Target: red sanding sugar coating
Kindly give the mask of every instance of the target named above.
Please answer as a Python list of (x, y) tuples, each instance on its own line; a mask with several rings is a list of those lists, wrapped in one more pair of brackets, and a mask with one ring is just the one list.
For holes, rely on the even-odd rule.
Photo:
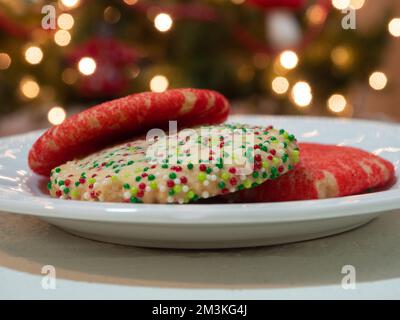
[(319, 199), (345, 196), (357, 194), (365, 192), (373, 188), (380, 188), (390, 184), (394, 179), (394, 167), (389, 161), (362, 150), (350, 147), (337, 146), (305, 143), (300, 143), (300, 162), (295, 169), (282, 176), (275, 180), (271, 180), (252, 190), (245, 190), (229, 195), (227, 200), (231, 202), (265, 202)]
[(106, 102), (88, 109), (69, 118), (60, 125), (50, 128), (36, 141), (29, 153), (29, 166), (34, 172), (44, 175), (48, 175), (51, 169), (77, 157), (94, 151), (110, 143), (114, 143), (120, 139), (132, 137), (133, 134), (141, 134), (152, 128), (159, 126), (165, 127), (169, 120), (177, 120), (179, 128), (205, 124), (217, 124), (226, 120), (230, 109), (229, 104), (224, 96), (214, 91), (195, 89), (174, 89), (161, 93), (145, 92)]

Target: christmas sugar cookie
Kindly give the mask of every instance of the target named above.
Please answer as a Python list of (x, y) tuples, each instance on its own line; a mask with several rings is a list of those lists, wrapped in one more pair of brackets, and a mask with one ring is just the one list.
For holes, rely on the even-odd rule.
[(276, 180), (267, 182), (259, 187), (250, 192), (244, 191), (229, 196), (229, 201), (238, 202), (258, 202), (304, 200), (313, 199), (320, 199), (352, 195), (362, 193), (374, 189), (383, 187), (391, 183), (394, 179), (394, 167), (389, 161), (362, 150), (349, 147), (304, 143), (300, 143), (299, 146), (301, 153), (301, 160), (294, 170)]
[(144, 132), (150, 128), (165, 125), (168, 120), (176, 120), (181, 128), (205, 124), (218, 124), (225, 120), (229, 112), (229, 104), (223, 96), (215, 91), (194, 89), (175, 89), (160, 93), (145, 92), (110, 101), (88, 109), (69, 118), (60, 125), (50, 128), (36, 141), (29, 153), (29, 166), (34, 172), (44, 175), (48, 175), (51, 169), (67, 161), (96, 150), (120, 139), (131, 137), (135, 134)]
[(278, 130), (271, 127), (258, 127), (243, 125), (227, 125), (220, 125), (196, 127), (192, 129), (185, 129), (173, 134), (163, 136), (152, 135), (146, 139), (137, 139), (112, 146), (80, 159), (70, 161), (51, 170), (50, 179), (48, 186), (51, 196), (64, 199), (95, 201), (143, 203), (185, 203), (256, 187), (268, 180), (274, 180), (293, 168), (299, 160), (299, 153), (295, 137), (282, 129)]

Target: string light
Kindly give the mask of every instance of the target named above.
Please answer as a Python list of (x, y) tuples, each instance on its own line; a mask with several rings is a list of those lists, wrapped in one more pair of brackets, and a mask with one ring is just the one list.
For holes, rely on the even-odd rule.
[(327, 16), (327, 12), (321, 5), (315, 4), (317, 5), (313, 5), (307, 10), (306, 15), (309, 22), (314, 25), (318, 25), (322, 24), (325, 20)]
[(80, 0), (61, 0), (62, 5), (68, 8), (73, 8), (79, 5)]
[(25, 58), (28, 63), (35, 65), (40, 63), (43, 57), (43, 52), (39, 47), (35, 46), (31, 46), (27, 48), (25, 52)]
[(246, 1), (244, 0), (231, 0), (232, 3), (238, 5), (242, 4)]
[(40, 87), (39, 85), (33, 78), (29, 77), (25, 77), (20, 81), (20, 85), (19, 87), (21, 92), (26, 98), (33, 99), (37, 97), (39, 95), (40, 91)]
[(58, 27), (64, 30), (70, 30), (73, 26), (75, 21), (74, 20), (73, 16), (67, 13), (64, 13), (60, 15), (57, 20)]
[(137, 3), (139, 1), (137, 0), (122, 0), (128, 5), (133, 5)]
[(400, 37), (400, 18), (395, 18), (391, 20), (388, 25), (388, 29), (390, 34), (395, 37)]
[(154, 20), (154, 25), (157, 30), (161, 32), (165, 32), (171, 29), (172, 25), (173, 25), (173, 21), (170, 15), (165, 13), (160, 13), (158, 14), (157, 14)]
[(66, 46), (70, 43), (71, 39), (71, 36), (69, 32), (65, 30), (58, 30), (54, 35), (54, 40), (57, 45), (62, 46)]
[(85, 57), (81, 58), (78, 64), (78, 69), (82, 74), (87, 76), (93, 74), (95, 71), (97, 66), (95, 61), (93, 58), (89, 57)]
[(291, 92), (293, 101), (300, 107), (303, 108), (309, 106), (312, 100), (312, 93), (310, 85), (306, 82), (302, 81), (296, 83), (293, 87)]
[(75, 83), (77, 81), (78, 77), (77, 71), (75, 69), (71, 68), (67, 68), (62, 72), (61, 77), (64, 83), (71, 85)]
[(163, 92), (167, 89), (169, 85), (169, 81), (168, 80), (165, 76), (161, 75), (155, 75), (150, 81), (150, 87), (151, 91), (156, 92)]
[(334, 64), (339, 67), (344, 68), (348, 67), (351, 63), (352, 61), (352, 57), (350, 53), (349, 49), (343, 46), (339, 46), (335, 48), (334, 48), (331, 53), (331, 58)]
[(277, 77), (275, 78), (274, 78), (271, 84), (272, 89), (275, 93), (279, 94), (283, 94), (287, 92), (289, 88), (289, 81), (284, 77)]
[(373, 73), (372, 73), (369, 78), (369, 85), (375, 90), (382, 90), (386, 87), (387, 83), (387, 76), (382, 72), (377, 71)]
[(332, 4), (335, 8), (339, 10), (343, 10), (349, 7), (350, 5), (350, 0), (332, 0)]
[(11, 60), (10, 56), (6, 53), (0, 53), (0, 70), (3, 70), (8, 69), (11, 64)]
[(279, 59), (280, 63), (284, 68), (289, 70), (293, 69), (297, 66), (298, 62), (298, 57), (296, 53), (292, 51), (288, 50), (281, 53)]
[(344, 111), (346, 107), (347, 103), (347, 102), (344, 96), (340, 94), (334, 94), (332, 95), (331, 95), (327, 102), (328, 109), (333, 112), (335, 113), (339, 113)]
[(364, 5), (365, 4), (365, 0), (350, 0), (350, 7), (356, 10), (357, 10), (361, 9)]
[(58, 106), (54, 106), (56, 107), (51, 108), (48, 113), (47, 116), (49, 122), (54, 125), (58, 125), (62, 123), (65, 119), (66, 117), (66, 113), (64, 109)]
[(106, 22), (112, 24), (118, 23), (121, 17), (121, 14), (119, 10), (114, 7), (110, 6), (108, 6), (104, 11), (103, 15)]

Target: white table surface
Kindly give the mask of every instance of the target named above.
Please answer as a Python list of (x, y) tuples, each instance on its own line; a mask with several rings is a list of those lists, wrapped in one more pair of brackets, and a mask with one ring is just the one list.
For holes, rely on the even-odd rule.
[[(348, 299), (371, 298), (393, 299), (400, 298), (400, 210), (387, 214), (356, 230), (327, 238), (279, 246), (244, 249), (187, 251), (137, 248), (101, 243), (72, 236), (36, 218), (9, 214), (0, 212), (0, 299), (38, 298), (43, 299), (93, 298), (144, 299), (289, 299), (293, 298), (314, 299)], [(57, 273), (56, 290), (44, 290), (41, 285), (43, 277), (41, 270), (44, 265), (53, 265)], [(342, 289), (341, 283), (343, 276), (341, 270), (344, 265), (353, 265), (356, 269), (356, 290)]]

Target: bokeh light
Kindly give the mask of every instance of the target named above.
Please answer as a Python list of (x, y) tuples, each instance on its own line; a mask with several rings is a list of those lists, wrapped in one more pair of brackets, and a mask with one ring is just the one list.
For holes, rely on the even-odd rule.
[(388, 25), (388, 29), (391, 35), (395, 37), (400, 37), (400, 18), (395, 18), (391, 20)]
[(54, 35), (54, 40), (57, 45), (62, 46), (66, 46), (70, 43), (71, 39), (71, 36), (69, 32), (65, 30), (58, 30)]
[(279, 58), (280, 63), (284, 68), (289, 70), (293, 69), (297, 66), (298, 62), (298, 57), (296, 53), (292, 51), (288, 50), (283, 52), (282, 52)]
[(6, 53), (2, 52), (1, 54), (0, 52), (0, 70), (4, 70), (9, 68), (11, 64), (11, 60), (10, 56)]
[(126, 4), (130, 5), (134, 5), (135, 4), (139, 1), (137, 0), (123, 0)]
[(60, 15), (57, 20), (58, 27), (64, 30), (69, 30), (73, 27), (74, 23), (74, 19), (73, 16), (67, 13), (64, 13)]
[(80, 0), (61, 0), (62, 5), (68, 8), (73, 8), (79, 5)]
[(344, 111), (346, 107), (347, 103), (346, 99), (343, 95), (339, 94), (334, 94), (330, 96), (327, 102), (327, 106), (329, 110), (335, 113), (339, 113)]
[(168, 80), (165, 76), (161, 75), (155, 75), (150, 81), (150, 87), (151, 91), (156, 92), (163, 92), (167, 89), (169, 85), (169, 81)]
[(283, 94), (287, 92), (289, 88), (289, 81), (284, 77), (277, 77), (275, 78), (274, 78), (271, 84), (272, 89), (275, 93), (279, 94)]
[(296, 105), (297, 105), (302, 108), (309, 106), (312, 101), (312, 91), (310, 86), (307, 82), (301, 81), (295, 84), (292, 89), (292, 98)]
[(49, 122), (54, 125), (58, 125), (62, 123), (65, 119), (66, 117), (66, 113), (64, 109), (58, 106), (54, 106), (56, 107), (51, 108), (48, 113), (47, 116)]
[(42, 61), (43, 57), (43, 52), (40, 47), (36, 46), (29, 46), (25, 51), (25, 58), (28, 63), (33, 64), (38, 64)]
[(121, 15), (120, 11), (116, 8), (112, 6), (108, 6), (104, 11), (103, 15), (106, 22), (112, 24), (118, 23), (121, 17)]
[(67, 68), (62, 72), (61, 77), (63, 82), (70, 85), (74, 84), (77, 81), (78, 77), (78, 73), (75, 69), (71, 68)]
[(341, 10), (348, 8), (350, 6), (350, 2), (352, 2), (349, 0), (332, 0), (332, 4), (336, 9)]
[(352, 61), (352, 56), (350, 51), (347, 47), (341, 46), (337, 46), (332, 50), (331, 54), (331, 58), (334, 64), (339, 67), (342, 68), (346, 68), (350, 66)]
[(385, 73), (378, 71), (376, 71), (371, 74), (369, 78), (369, 85), (375, 90), (383, 90), (386, 86), (388, 81), (386, 76)]
[(306, 13), (307, 18), (310, 23), (314, 25), (318, 25), (322, 24), (325, 20), (327, 16), (327, 11), (320, 5), (317, 4), (310, 6)]
[(356, 10), (357, 10), (361, 9), (364, 5), (365, 4), (365, 0), (350, 0), (350, 7)]
[(158, 14), (157, 14), (154, 20), (154, 25), (157, 30), (161, 32), (165, 32), (171, 29), (172, 25), (173, 25), (173, 21), (170, 15), (165, 13), (160, 13)]
[(94, 73), (96, 69), (97, 66), (95, 61), (93, 58), (89, 57), (85, 57), (81, 58), (78, 64), (78, 70), (84, 75), (90, 75)]
[(21, 92), (23, 96), (29, 99), (33, 99), (37, 97), (39, 95), (40, 91), (40, 87), (38, 83), (31, 77), (26, 76), (22, 79), (19, 86)]

